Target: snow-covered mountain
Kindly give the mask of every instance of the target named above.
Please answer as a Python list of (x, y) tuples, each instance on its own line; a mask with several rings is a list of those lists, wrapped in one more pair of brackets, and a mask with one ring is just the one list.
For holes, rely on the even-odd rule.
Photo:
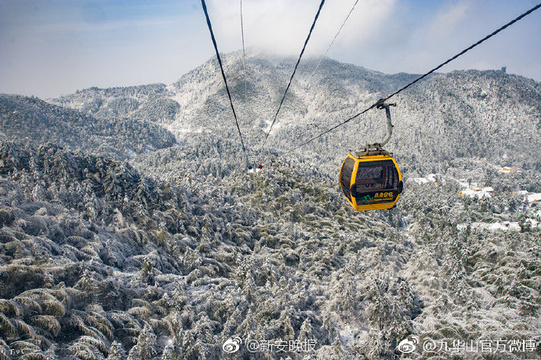
[[(406, 164), (434, 171), (448, 160), (465, 157), (485, 158), (494, 161), (507, 157), (535, 166), (539, 165), (541, 138), (537, 135), (541, 128), (541, 87), (538, 82), (501, 71), (456, 71), (448, 74), (437, 74), (411, 87), (391, 100), (398, 105), (392, 110), (395, 128), (389, 148)], [(240, 143), (217, 62), (211, 60), (168, 86), (162, 85), (108, 89), (89, 89), (54, 100), (56, 104), (81, 110), (99, 118), (117, 118), (144, 119), (158, 122), (176, 135), (179, 141), (201, 132)], [(397, 90), (418, 76), (407, 74), (388, 75), (326, 59), (314, 74), (315, 61), (303, 62), (294, 80), (265, 149), (277, 153), (286, 151), (367, 108), (380, 98)], [(256, 153), (273, 118), (294, 65), (293, 59), (280, 59), (268, 60), (257, 56), (247, 57), (245, 69), (239, 52), (225, 56), (225, 66), (241, 128), (246, 138), (248, 150)], [(315, 152), (322, 162), (336, 164), (348, 150), (382, 139), (386, 130), (383, 112), (373, 110), (302, 149), (303, 157)]]
[(395, 210), (355, 213), (343, 199), (336, 180), (339, 166), (348, 149), (384, 137), (384, 113), (375, 110), (296, 152), (285, 154), (288, 149), (355, 114), (417, 77), (409, 74), (388, 75), (326, 59), (312, 78), (315, 62), (303, 62), (265, 149), (256, 151), (272, 119), (294, 64), (292, 60), (249, 56), (245, 73), (239, 53), (225, 55), (228, 78), (251, 160), (264, 163), (263, 171), (248, 174), (242, 165), (239, 140), (216, 61), (207, 62), (174, 83), (107, 89), (92, 88), (46, 102), (33, 98), (1, 95), (0, 110), (3, 136), (0, 155), (0, 359), (303, 359), (541, 358), (541, 256), (539, 195), (541, 191), (540, 132), (541, 88), (538, 82), (497, 71), (465, 71), (435, 75), (396, 96), (397, 107), (392, 109), (395, 128), (390, 145), (404, 171), (405, 190)]
[(175, 138), (170, 132), (148, 120), (127, 118), (120, 120), (108, 117), (97, 117), (70, 109), (50, 104), (40, 99), (14, 95), (0, 95), (0, 117), (2, 121), (2, 127), (1, 132), (2, 138), (22, 143), (39, 144), (49, 142), (67, 147), (74, 150), (79, 150), (89, 153), (96, 153), (119, 159), (125, 159), (133, 157), (138, 154), (172, 146), (176, 142)]

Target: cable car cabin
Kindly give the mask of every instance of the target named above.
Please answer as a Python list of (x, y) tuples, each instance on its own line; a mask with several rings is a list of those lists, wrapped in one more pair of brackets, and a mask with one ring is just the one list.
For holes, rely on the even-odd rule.
[(387, 209), (394, 207), (399, 198), (403, 188), (402, 175), (396, 162), (390, 154), (385, 152), (385, 154), (355, 156), (350, 153), (345, 159), (340, 170), (339, 178), (342, 191), (348, 201), (356, 211)]

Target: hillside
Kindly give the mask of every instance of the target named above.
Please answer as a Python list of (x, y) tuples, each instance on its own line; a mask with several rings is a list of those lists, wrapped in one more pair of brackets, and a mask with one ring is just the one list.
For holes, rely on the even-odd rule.
[(0, 118), (2, 122), (2, 139), (37, 145), (47, 142), (86, 152), (111, 156), (118, 159), (124, 159), (131, 158), (138, 154), (172, 146), (176, 143), (174, 136), (159, 126), (145, 120), (122, 119), (121, 121), (110, 117), (97, 118), (79, 111), (53, 105), (39, 99), (13, 95), (0, 95)]
[[(478, 339), (537, 340), (539, 325), (540, 249), (539, 230), (511, 231), (488, 231), (472, 226), (458, 226), (475, 222), (492, 223), (507, 220), (524, 222), (526, 215), (517, 196), (502, 192), (493, 202), (460, 197), (457, 182), (449, 181), (443, 186), (409, 184), (399, 208), (392, 211), (353, 214), (335, 191), (333, 181), (302, 175), (307, 166), (300, 163), (277, 164), (257, 177), (237, 173), (213, 184), (204, 183), (193, 189), (153, 181), (142, 176), (128, 165), (104, 160), (100, 157), (75, 155), (51, 145), (40, 148), (36, 153), (4, 143), (1, 150), (2, 198), (2, 322), (4, 354), (43, 354), (59, 358), (75, 355), (81, 358), (123, 358), (119, 353), (130, 353), (129, 359), (173, 358), (177, 359), (222, 358), (221, 344), (234, 336), (262, 341), (297, 340), (315, 344), (313, 350), (286, 352), (291, 358), (301, 358), (312, 353), (325, 357), (363, 355), (370, 359), (392, 358), (398, 355), (396, 348), (400, 340), (413, 333), (441, 341), (460, 335), (460, 340)], [(253, 355), (244, 347), (232, 359)]]
[[(256, 157), (253, 151), (269, 125), (293, 64), (290, 60), (249, 57), (246, 85), (239, 54), (228, 54), (226, 63), (235, 101), (253, 160), (265, 164), (259, 173), (246, 173), (239, 143), (215, 61), (209, 61), (172, 84), (105, 89), (92, 88), (46, 102), (33, 98), (1, 95), (0, 112), (6, 129), (0, 152), (0, 359), (313, 359), (413, 359), (440, 358), (541, 359), (541, 209), (535, 200), (541, 191), (540, 136), (541, 92), (539, 83), (497, 71), (465, 71), (435, 75), (396, 98), (397, 107), (393, 109), (395, 128), (389, 149), (395, 153), (404, 172), (405, 188), (397, 207), (391, 210), (355, 213), (341, 195), (336, 178), (339, 166), (348, 149), (383, 135), (383, 113), (375, 111), (293, 154), (282, 155), (284, 150), (355, 113), (416, 77), (409, 74), (388, 75), (326, 59), (312, 79), (313, 62), (305, 61), (267, 146)], [(485, 196), (475, 196), (476, 189), (488, 189)]]

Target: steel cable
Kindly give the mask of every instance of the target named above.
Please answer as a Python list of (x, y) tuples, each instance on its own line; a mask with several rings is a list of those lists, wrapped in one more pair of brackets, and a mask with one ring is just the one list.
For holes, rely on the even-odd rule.
[(275, 114), (269, 130), (266, 135), (265, 139), (259, 149), (259, 152), (263, 148), (266, 143), (274, 125), (276, 122), (278, 115), (283, 104), (286, 96), (298, 67), (315, 26), (319, 16), (322, 8), (326, 0), (322, 0), (319, 6), (319, 8), (316, 14), (302, 49), (286, 88), (279, 104), (276, 114)]
[(217, 44), (212, 27), (205, 0), (201, 0), (201, 2), (206, 19), (208, 27), (216, 54), (219, 65), (226, 90), (229, 100), (238, 132), (243, 152), (247, 160), (246, 154), (246, 150), (241, 130), (239, 124), (237, 116), (233, 103), (231, 94), (229, 88), (224, 70), (222, 61), (219, 52)]

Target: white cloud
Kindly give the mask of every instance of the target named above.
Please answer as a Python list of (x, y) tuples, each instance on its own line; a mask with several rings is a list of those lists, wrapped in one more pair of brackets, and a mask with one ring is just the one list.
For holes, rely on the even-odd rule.
[(461, 1), (444, 4), (440, 11), (435, 15), (427, 29), (426, 34), (428, 39), (432, 41), (438, 41), (438, 40), (451, 37), (454, 33), (461, 32), (461, 28), (463, 28), (464, 24), (469, 18), (472, 8), (472, 1), (469, 0), (465, 1)]
[[(320, 0), (300, 0), (292, 2), (291, 0), (257, 0), (244, 3), (243, 9), (244, 19), (245, 40), (247, 46), (261, 48), (274, 54), (294, 56), (299, 54), (317, 12)], [(392, 11), (395, 0), (361, 0), (352, 14), (342, 32), (336, 41), (337, 46), (362, 46), (372, 41), (372, 34), (384, 26), (389, 15)], [(238, 0), (214, 0), (209, 3), (209, 13), (214, 27), (221, 51), (231, 51), (238, 50), (241, 46), (239, 4)], [(323, 8), (309, 43), (307, 54), (317, 55), (324, 53), (356, 0), (327, 0)]]
[[(384, 29), (389, 28), (389, 21), (396, 7), (396, 0), (361, 0), (349, 19), (339, 37), (336, 43), (346, 46), (365, 46), (374, 42), (383, 40), (377, 35), (382, 33)], [(348, 3), (347, 8), (339, 12), (335, 11), (333, 15), (334, 20), (332, 25), (327, 28), (328, 32), (334, 35), (344, 19), (351, 4)]]

